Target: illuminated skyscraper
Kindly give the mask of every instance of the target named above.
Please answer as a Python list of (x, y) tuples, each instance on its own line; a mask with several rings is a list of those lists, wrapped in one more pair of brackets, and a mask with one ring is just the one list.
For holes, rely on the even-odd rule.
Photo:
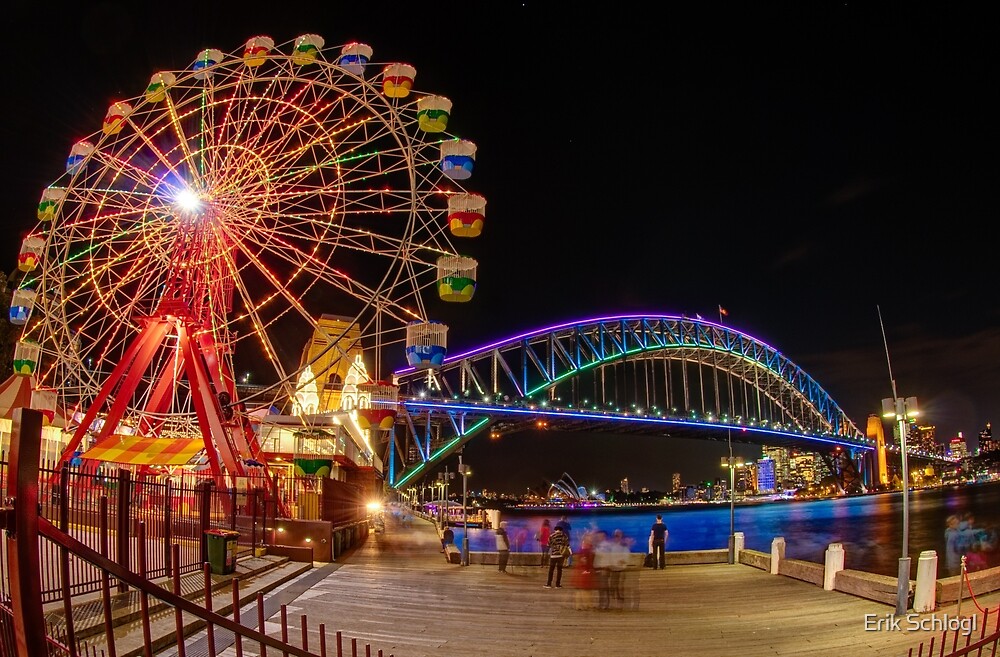
[(988, 421), (985, 428), (979, 435), (979, 454), (997, 451), (1000, 447), (1000, 441), (995, 441), (992, 437), (991, 425)]
[(775, 463), (773, 459), (765, 457), (757, 460), (757, 487), (759, 492), (764, 494), (776, 492), (775, 471)]
[(790, 468), (789, 457), (787, 448), (763, 445), (762, 449), (764, 458), (768, 458), (772, 460), (774, 464), (774, 470), (773, 474), (775, 491), (779, 488), (783, 488), (790, 479)]
[(959, 432), (958, 437), (952, 439), (949, 443), (949, 452), (951, 457), (956, 458), (965, 458), (969, 456), (968, 448), (961, 431)]
[(681, 477), (680, 473), (673, 473), (672, 478), (672, 491), (676, 491), (680, 490), (681, 486)]

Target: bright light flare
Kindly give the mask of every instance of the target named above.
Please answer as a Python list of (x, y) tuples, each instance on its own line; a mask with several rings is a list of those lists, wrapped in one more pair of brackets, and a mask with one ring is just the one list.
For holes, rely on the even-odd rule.
[(188, 189), (183, 189), (175, 196), (175, 202), (180, 209), (185, 212), (197, 212), (202, 206), (202, 202), (199, 196), (194, 192)]

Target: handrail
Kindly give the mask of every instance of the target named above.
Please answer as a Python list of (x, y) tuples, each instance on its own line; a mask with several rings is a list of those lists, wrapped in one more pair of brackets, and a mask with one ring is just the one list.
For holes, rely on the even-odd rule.
[[(232, 620), (227, 617), (205, 609), (185, 598), (167, 590), (122, 567), (71, 536), (62, 532), (47, 520), (40, 517), (38, 521), (39, 534), (74, 553), (78, 557), (86, 561), (145, 593), (153, 596), (173, 607), (178, 608), (208, 623), (220, 626), (236, 634), (296, 657), (317, 657), (314, 653), (283, 642)], [(210, 595), (211, 591), (206, 591), (206, 595)]]

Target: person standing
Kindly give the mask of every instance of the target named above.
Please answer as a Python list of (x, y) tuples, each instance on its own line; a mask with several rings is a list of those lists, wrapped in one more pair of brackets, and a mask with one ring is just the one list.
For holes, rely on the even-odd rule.
[(549, 561), (550, 538), (552, 530), (551, 528), (549, 518), (544, 518), (538, 536), (541, 552), (541, 566), (544, 567), (548, 565)]
[(507, 528), (508, 524), (503, 520), (495, 531), (496, 548), (498, 553), (498, 572), (503, 573), (507, 572), (506, 568), (509, 560), (510, 550), (510, 543)]
[(557, 524), (550, 537), (549, 567), (547, 581), (543, 588), (552, 588), (553, 574), (555, 574), (555, 587), (560, 589), (564, 562), (566, 555), (570, 551), (568, 537), (561, 527)]
[(441, 543), (441, 552), (444, 553), (446, 549), (449, 544), (454, 544), (454, 532), (449, 525), (445, 522), (444, 530), (442, 534)]
[[(571, 531), (571, 526), (566, 515), (563, 515), (556, 524), (555, 528), (561, 528), (565, 534), (568, 543), (572, 544)], [(570, 564), (571, 558), (567, 557), (564, 561), (564, 564), (567, 568)]]
[(665, 544), (668, 534), (668, 529), (664, 522), (661, 514), (657, 514), (656, 519), (651, 528), (650, 537), (652, 543), (653, 565), (654, 569), (665, 569)]

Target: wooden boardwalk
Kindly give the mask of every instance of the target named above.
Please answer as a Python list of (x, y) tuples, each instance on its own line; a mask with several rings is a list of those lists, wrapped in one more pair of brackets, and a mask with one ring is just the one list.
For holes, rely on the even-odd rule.
[[(618, 610), (576, 609), (571, 569), (566, 570), (563, 589), (545, 589), (542, 567), (514, 566), (506, 576), (493, 565), (462, 566), (446, 563), (433, 525), (417, 520), (411, 528), (388, 523), (384, 534), (372, 534), (367, 542), (342, 559), (339, 569), (298, 596), (288, 607), (288, 618), (297, 629), (301, 614), (306, 614), (311, 632), (324, 622), (328, 631), (342, 630), (350, 656), (350, 636), (396, 657), (462, 656), (503, 657), (711, 656), (828, 657), (836, 655), (895, 657), (941, 634), (937, 631), (907, 630), (904, 618), (901, 630), (866, 630), (866, 618), (890, 618), (894, 608), (741, 565), (719, 564), (669, 567), (661, 571), (644, 570), (636, 574), (630, 590), (637, 596), (637, 608)], [(955, 618), (954, 604), (919, 618)], [(995, 608), (1000, 598), (994, 594), (977, 599), (981, 606)], [(976, 613), (976, 605), (966, 598), (962, 609), (964, 617)]]

